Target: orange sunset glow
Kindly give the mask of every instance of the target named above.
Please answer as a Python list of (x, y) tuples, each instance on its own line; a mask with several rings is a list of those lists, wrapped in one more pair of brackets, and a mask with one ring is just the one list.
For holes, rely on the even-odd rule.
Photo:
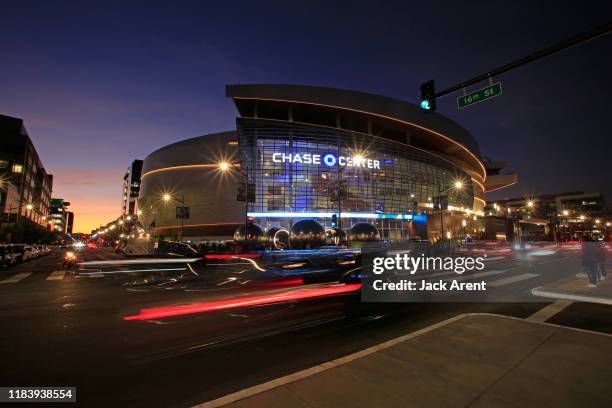
[(54, 179), (53, 196), (63, 198), (70, 202), (70, 208), (75, 214), (73, 232), (90, 233), (94, 229), (118, 217), (121, 210), (121, 183), (124, 170), (120, 169), (96, 170), (65, 167), (56, 168), (53, 171)]

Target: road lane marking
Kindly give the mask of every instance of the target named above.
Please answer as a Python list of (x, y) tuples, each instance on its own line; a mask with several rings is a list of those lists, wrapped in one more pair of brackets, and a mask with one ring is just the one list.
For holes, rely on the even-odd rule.
[[(475, 274), (461, 275), (457, 274), (457, 277), (450, 280), (462, 281), (474, 279), (478, 278), (491, 276), (500, 274), (505, 273), (509, 271), (514, 270), (514, 268), (509, 268), (511, 269), (496, 270), (484, 272), (474, 273)], [(451, 281), (448, 279), (446, 279), (446, 281)]]
[(526, 320), (536, 322), (544, 322), (548, 320), (565, 309), (569, 306), (575, 302), (571, 301), (563, 300), (558, 300), (554, 302), (539, 310), (530, 316), (526, 318)]
[(66, 271), (54, 271), (45, 279), (48, 280), (60, 280), (64, 279)]
[(0, 281), (0, 284), (7, 284), (16, 283), (26, 278), (32, 274), (31, 272), (23, 272), (15, 275), (9, 278)]
[(195, 262), (203, 258), (185, 258), (173, 259), (157, 258), (155, 259), (148, 259), (126, 260), (123, 259), (111, 260), (93, 261), (83, 262), (82, 265), (87, 266), (116, 265), (120, 265), (159, 264), (186, 263)]
[(506, 258), (503, 256), (496, 256), (492, 257), (484, 257), (483, 260), (485, 261), (489, 261), (502, 259)]
[(428, 273), (431, 272), (426, 270), (420, 271), (415, 274), (410, 273), (402, 274), (397, 275), (405, 275), (416, 276), (420, 278), (427, 279), (443, 276), (455, 275), (459, 278), (463, 280), (481, 277), (481, 276), (485, 276), (494, 275), (507, 272), (516, 269), (514, 268), (509, 268), (509, 269), (489, 271), (485, 272), (479, 272), (472, 274), (459, 274), (451, 270), (449, 271), (441, 271), (435, 270), (434, 273)]
[(88, 273), (87, 275), (91, 278), (103, 278), (104, 276), (104, 274), (102, 273)]
[(498, 280), (490, 282), (487, 283), (487, 286), (492, 287), (499, 287), (515, 283), (524, 280), (529, 279), (540, 276), (539, 274), (534, 274), (528, 273), (526, 274), (518, 275), (511, 277)]
[(167, 268), (163, 269), (152, 269), (130, 270), (105, 271), (93, 272), (84, 272), (79, 275), (85, 276), (89, 275), (90, 276), (97, 275), (94, 277), (101, 277), (107, 274), (119, 274), (123, 273), (126, 274), (131, 275), (142, 272), (154, 272), (177, 271), (186, 271), (186, 268)]

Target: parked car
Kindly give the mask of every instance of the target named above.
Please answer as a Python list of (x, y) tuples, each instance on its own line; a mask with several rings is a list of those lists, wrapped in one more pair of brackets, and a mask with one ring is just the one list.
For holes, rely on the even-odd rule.
[(36, 258), (37, 253), (33, 246), (27, 245), (23, 247), (23, 254), (22, 259), (23, 261), (27, 261)]
[(48, 255), (50, 252), (50, 247), (45, 245), (37, 245), (37, 247), (39, 251), (39, 256), (41, 256)]
[(12, 247), (9, 243), (9, 245), (3, 244), (4, 245), (0, 245), (0, 265), (4, 266), (8, 266), (13, 264), (16, 263), (16, 257), (13, 253), (12, 251)]
[(25, 244), (10, 244), (11, 251), (14, 257), (15, 261), (15, 263), (20, 263), (25, 261), (26, 260), (25, 255)]

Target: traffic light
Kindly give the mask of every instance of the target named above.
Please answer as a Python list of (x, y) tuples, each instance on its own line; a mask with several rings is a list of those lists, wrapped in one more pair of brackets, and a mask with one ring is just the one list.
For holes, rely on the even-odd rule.
[(331, 226), (335, 228), (336, 226), (337, 228), (337, 222), (338, 218), (337, 214), (332, 214), (332, 219)]
[(420, 107), (425, 111), (436, 111), (435, 88), (435, 84), (433, 79), (422, 84), (420, 88), (421, 92), (421, 100)]

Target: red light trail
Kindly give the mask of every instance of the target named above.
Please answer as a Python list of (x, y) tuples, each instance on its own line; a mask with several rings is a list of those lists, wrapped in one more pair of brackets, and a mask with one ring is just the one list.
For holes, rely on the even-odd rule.
[(257, 258), (261, 257), (261, 254), (211, 254), (209, 255), (205, 255), (206, 260), (207, 259), (230, 259), (249, 258)]
[(348, 284), (346, 285), (339, 285), (322, 288), (299, 290), (280, 294), (257, 296), (208, 302), (197, 303), (186, 305), (142, 309), (138, 315), (126, 316), (122, 319), (127, 321), (136, 320), (148, 320), (183, 315), (238, 308), (291, 301), (352, 292), (359, 290), (362, 284)]

